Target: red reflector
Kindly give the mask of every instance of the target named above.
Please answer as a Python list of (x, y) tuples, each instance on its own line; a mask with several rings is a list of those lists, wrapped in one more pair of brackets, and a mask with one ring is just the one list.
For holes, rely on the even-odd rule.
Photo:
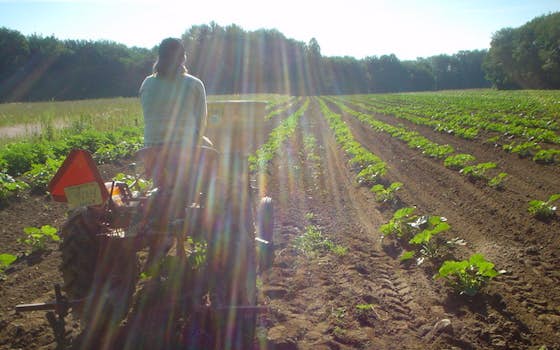
[(63, 202), (67, 202), (67, 200), (64, 189), (68, 187), (90, 183), (97, 183), (100, 189), (102, 199), (104, 201), (109, 197), (103, 181), (93, 159), (88, 151), (75, 149), (69, 154), (49, 184), (48, 189), (55, 201)]

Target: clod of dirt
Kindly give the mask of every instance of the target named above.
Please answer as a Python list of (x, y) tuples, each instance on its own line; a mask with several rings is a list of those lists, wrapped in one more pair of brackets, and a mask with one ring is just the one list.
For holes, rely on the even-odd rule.
[(451, 320), (447, 319), (441, 319), (435, 324), (431, 331), (427, 333), (425, 337), (427, 340), (431, 340), (439, 334), (443, 332), (450, 333), (454, 332), (453, 331), (451, 323)]

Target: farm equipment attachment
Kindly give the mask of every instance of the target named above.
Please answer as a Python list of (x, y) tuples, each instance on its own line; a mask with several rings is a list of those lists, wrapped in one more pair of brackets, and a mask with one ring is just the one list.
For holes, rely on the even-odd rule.
[[(63, 296), (59, 287), (55, 288), (56, 301), (52, 303), (19, 305), (15, 309), (19, 311), (50, 310), (49, 323), (64, 327), (64, 318), (69, 311), (80, 318), (85, 334), (83, 348), (94, 348), (106, 341), (106, 334), (124, 323), (129, 331), (152, 325), (155, 348), (251, 349), (253, 344), (256, 313), (264, 310), (256, 304), (257, 270), (266, 268), (272, 261), (273, 204), (271, 199), (263, 195), (259, 201), (249, 173), (248, 155), (265, 142), (264, 102), (246, 101), (225, 101), (208, 104), (208, 137), (216, 142), (217, 147), (209, 142), (192, 150), (176, 147), (154, 147), (141, 150), (136, 158), (145, 165), (146, 175), (152, 179), (153, 186), (143, 186), (141, 175), (135, 175), (130, 183), (103, 180), (90, 154), (82, 150), (72, 150), (49, 185), (49, 190), (54, 200), (68, 203), (71, 213), (61, 229), (62, 242), (60, 246), (62, 258)], [(169, 331), (179, 323), (187, 325), (180, 331)]]

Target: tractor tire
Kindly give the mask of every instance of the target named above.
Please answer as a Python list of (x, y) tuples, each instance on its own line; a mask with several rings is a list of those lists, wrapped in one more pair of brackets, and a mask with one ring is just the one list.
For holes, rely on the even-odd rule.
[(273, 207), (273, 202), (271, 197), (263, 197), (258, 206), (256, 215), (257, 237), (258, 237), (268, 242), (269, 243), (259, 242), (257, 244), (257, 254), (259, 269), (261, 273), (271, 267), (274, 259), (274, 254), (273, 231), (274, 226)]
[(86, 208), (81, 208), (72, 214), (63, 226), (61, 230), (62, 241), (59, 248), (62, 256), (62, 263), (59, 268), (62, 274), (64, 283), (63, 288), (70, 300), (88, 298), (94, 278), (97, 259), (99, 251), (99, 244), (95, 236), (100, 230), (100, 226), (97, 219), (93, 213)]
[(59, 268), (64, 281), (63, 288), (70, 300), (84, 299), (81, 306), (73, 308), (72, 313), (79, 318), (83, 326), (92, 329), (113, 325), (121, 321), (126, 315), (131, 302), (138, 276), (138, 269), (135, 251), (128, 249), (122, 241), (112, 239), (102, 245), (100, 239), (95, 236), (102, 231), (102, 221), (93, 209), (87, 208), (80, 208), (71, 215), (61, 229), (62, 240), (60, 247), (62, 258), (62, 263)]

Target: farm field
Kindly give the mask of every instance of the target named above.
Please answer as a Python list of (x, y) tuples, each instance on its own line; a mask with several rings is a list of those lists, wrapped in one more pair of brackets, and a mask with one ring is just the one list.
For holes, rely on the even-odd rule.
[[(275, 263), (259, 276), (259, 304), (270, 309), (258, 318), (259, 349), (560, 349), (560, 223), (558, 211), (548, 218), (528, 213), (530, 200), (546, 201), (560, 191), (560, 91), (504, 92), (478, 90), (470, 91), (431, 93), (311, 97), (251, 97), (269, 101), (267, 120), (268, 142), (251, 155), (250, 162), (260, 192), (270, 195), (275, 201)], [(4, 198), (0, 214), (0, 252), (20, 256), (5, 272), (5, 279), (0, 282), (0, 349), (56, 349), (57, 343), (43, 312), (17, 314), (12, 310), (15, 304), (47, 301), (54, 298), (53, 285), (63, 280), (57, 269), (61, 259), (55, 241), (48, 242), (45, 251), (23, 256), (28, 247), (20, 241), (25, 227), (49, 225), (59, 228), (66, 219), (66, 206), (51, 201), (35, 186), (33, 192), (23, 186)], [(475, 292), (449, 286), (443, 278), (433, 279), (446, 260), (467, 260), (478, 253), (494, 265), (482, 289)], [(117, 158), (108, 154), (114, 150), (108, 147), (96, 157), (105, 180), (125, 170), (140, 141), (136, 131), (130, 144)], [(68, 318), (67, 348), (79, 345), (81, 331), (77, 322)], [(124, 326), (118, 336), (142, 341), (147, 329), (127, 333)], [(9, 176), (25, 182), (34, 178), (22, 170)], [(395, 212), (412, 207), (398, 226)], [(6, 151), (0, 147), (0, 167), (8, 165)], [(415, 233), (424, 234), (420, 243), (411, 243)], [(386, 224), (401, 230), (397, 235)], [(560, 200), (550, 202), (551, 207), (560, 205)], [(135, 111), (129, 117), (141, 118)]]

